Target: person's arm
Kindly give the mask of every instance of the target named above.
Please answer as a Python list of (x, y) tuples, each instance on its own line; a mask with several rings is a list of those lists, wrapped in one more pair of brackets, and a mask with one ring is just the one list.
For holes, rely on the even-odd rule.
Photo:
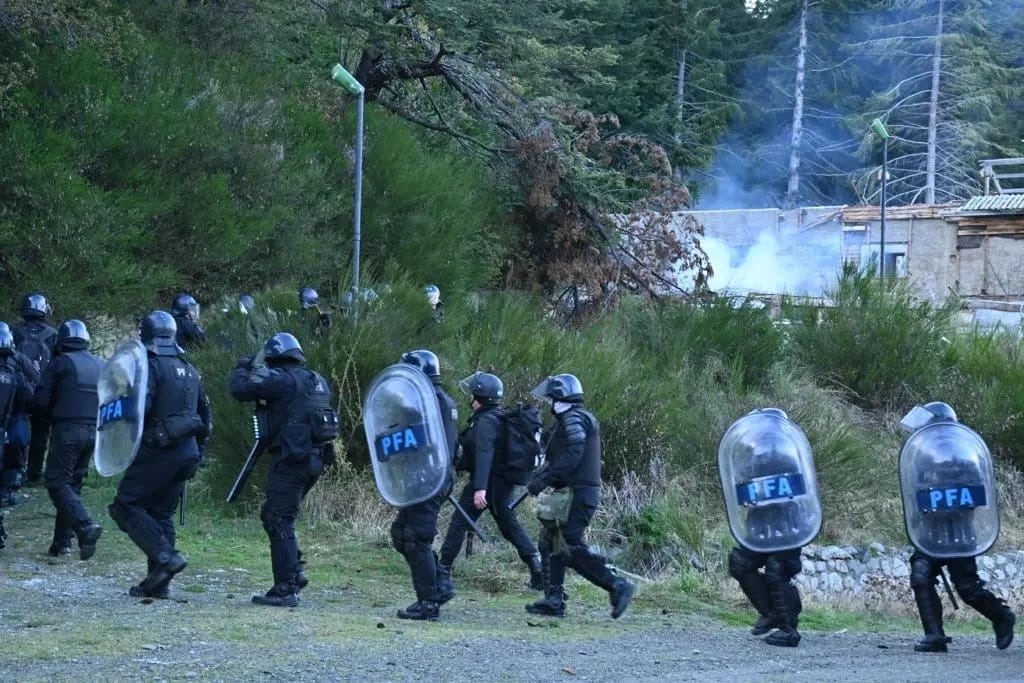
[(485, 413), (478, 416), (474, 428), (474, 442), (475, 458), (473, 478), (474, 498), (474, 504), (479, 509), (484, 509), (487, 505), (486, 492), (494, 459), (497, 441), (502, 433), (501, 419), (492, 413)]
[[(60, 373), (66, 363), (63, 357), (56, 357), (47, 367), (43, 373), (42, 378), (35, 390), (33, 397), (31, 386), (28, 391), (31, 403), (31, 411), (36, 415), (48, 416), (52, 413), (54, 398), (54, 389), (60, 378)], [(24, 380), (26, 385), (32, 385), (31, 381), (27, 376)]]

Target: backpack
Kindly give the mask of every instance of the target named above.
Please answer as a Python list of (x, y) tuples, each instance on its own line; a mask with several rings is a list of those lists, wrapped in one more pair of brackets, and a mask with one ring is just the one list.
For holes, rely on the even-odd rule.
[(48, 328), (37, 330), (22, 329), (23, 338), (17, 349), (29, 359), (38, 372), (42, 374), (52, 357), (51, 339), (56, 336), (56, 332)]
[(504, 412), (503, 417), (505, 429), (505, 464), (509, 471), (525, 475), (533, 471), (539, 464), (542, 453), (541, 440), (542, 421), (537, 407), (519, 404), (515, 409)]

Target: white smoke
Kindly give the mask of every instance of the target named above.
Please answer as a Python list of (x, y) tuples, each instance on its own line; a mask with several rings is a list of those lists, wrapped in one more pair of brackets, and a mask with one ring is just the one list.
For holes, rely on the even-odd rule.
[(724, 240), (713, 237), (702, 237), (701, 242), (715, 273), (710, 281), (710, 288), (716, 292), (789, 294), (804, 296), (820, 296), (835, 283), (840, 266), (840, 238), (839, 230), (830, 235), (809, 231), (779, 238), (766, 230), (758, 234), (755, 242), (747, 247), (730, 246)]

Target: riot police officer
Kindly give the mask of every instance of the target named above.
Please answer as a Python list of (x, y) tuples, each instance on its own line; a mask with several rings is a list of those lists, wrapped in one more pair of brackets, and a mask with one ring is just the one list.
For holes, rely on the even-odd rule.
[(430, 284), (425, 287), (425, 293), (428, 303), (432, 311), (432, 322), (442, 322), (444, 318), (444, 305), (441, 299), (441, 293), (439, 287), (433, 284)]
[(258, 401), (268, 435), (269, 451), (273, 458), (268, 471), (265, 500), (260, 516), (269, 539), (274, 585), (266, 594), (253, 596), (252, 602), (259, 605), (294, 607), (299, 603), (299, 591), (308, 585), (294, 528), (302, 500), (319, 478), (325, 466), (334, 463), (333, 439), (338, 436), (338, 418), (332, 407), (332, 394), (326, 379), (305, 366), (305, 357), (297, 339), (289, 333), (276, 333), (266, 343), (264, 349), (267, 367), (255, 368), (251, 357), (240, 358), (230, 378), (229, 387), (231, 395), (238, 401)]
[(175, 549), (176, 537), (173, 515), (187, 481), (194, 476), (200, 465), (202, 445), (212, 432), (212, 420), (208, 402), (199, 372), (180, 356), (184, 352), (177, 343), (177, 328), (174, 317), (164, 311), (153, 311), (140, 324), (140, 339), (147, 352), (148, 372), (142, 442), (137, 455), (128, 467), (108, 511), (111, 518), (147, 556), (148, 575), (128, 592), (135, 597), (167, 598), (171, 579), (187, 566), (187, 560)]
[[(13, 326), (14, 341), (19, 353), (34, 367), (28, 378), (35, 376), (36, 383), (55, 353), (57, 330), (47, 322), (47, 316), (52, 312), (52, 308), (44, 295), (37, 293), (30, 293), (23, 298), (21, 309), (22, 321)], [(26, 469), (25, 476), (28, 484), (38, 484), (41, 480), (46, 454), (49, 429), (45, 416), (32, 414), (28, 418), (32, 429), (27, 454), (23, 446), (14, 445), (12, 456), (18, 463), (16, 473), (7, 476), (16, 478), (10, 482), (16, 490), (20, 485), (19, 477), (22, 469)]]
[[(34, 386), (27, 378), (15, 354), (14, 339), (10, 329), (5, 323), (0, 323), (0, 431), (5, 438), (15, 415), (24, 412), (26, 406), (31, 400)], [(0, 515), (0, 548), (4, 547), (4, 543), (6, 536)]]
[[(614, 574), (603, 558), (590, 550), (584, 539), (585, 532), (600, 502), (601, 441), (599, 424), (596, 418), (583, 407), (584, 391), (578, 378), (570, 374), (561, 374), (545, 378), (533, 391), (533, 397), (549, 402), (555, 421), (547, 438), (547, 466), (536, 473), (528, 484), (529, 494), (537, 495), (551, 485), (558, 497), (571, 497), (566, 515), (557, 521), (543, 519), (539, 545), (545, 577), (545, 598), (526, 606), (526, 611), (532, 614), (563, 617), (565, 612), (564, 574), (567, 566), (609, 593), (613, 618), (621, 617), (631, 601), (635, 590), (634, 584)], [(565, 552), (555, 552), (564, 544)]]
[(917, 652), (946, 652), (952, 639), (946, 636), (943, 627), (943, 610), (935, 585), (943, 567), (947, 567), (955, 589), (962, 600), (991, 621), (999, 650), (1008, 648), (1012, 641), (1015, 615), (1007, 605), (987, 589), (978, 574), (976, 556), (988, 550), (997, 538), (999, 525), (994, 476), (990, 452), (981, 437), (959, 422), (952, 408), (941, 401), (915, 407), (900, 423), (910, 435), (901, 449), (899, 466), (906, 525), (915, 550), (910, 558), (910, 581), (925, 636), (914, 648)]
[(53, 557), (71, 553), (71, 539), (77, 535), (81, 560), (88, 560), (94, 553), (102, 528), (93, 521), (79, 497), (93, 451), (98, 404), (97, 383), (104, 363), (89, 351), (90, 337), (86, 326), (79, 320), (72, 319), (60, 324), (57, 337), (57, 354), (46, 368), (33, 400), (35, 414), (39, 414), (51, 424), (51, 440), (46, 469), (46, 487), (56, 511), (53, 539), (48, 552)]
[(177, 326), (176, 341), (177, 345), (187, 351), (193, 351), (205, 344), (207, 340), (205, 331), (199, 323), (200, 307), (197, 301), (190, 295), (186, 293), (181, 293), (174, 298), (171, 312), (174, 317)]
[[(460, 382), (460, 387), (472, 396), (472, 412), (467, 427), (458, 437), (462, 451), (458, 466), (471, 474), (460, 496), (460, 505), (475, 522), (485, 510), (490, 510), (503, 536), (512, 543), (530, 573), (530, 586), (536, 590), (544, 590), (540, 553), (520, 523), (514, 510), (507, 506), (516, 485), (526, 483), (528, 471), (514, 471), (508, 462), (505, 439), (506, 431), (501, 405), (503, 394), (503, 384), (498, 376), (488, 373), (476, 372)], [(441, 551), (439, 567), (443, 589), (451, 585), (451, 567), (460, 551), (469, 526), (461, 515), (455, 515), (451, 519)]]
[(769, 634), (764, 642), (773, 646), (796, 647), (802, 639), (797, 629), (802, 606), (799, 590), (791, 581), (801, 570), (801, 549), (815, 538), (820, 530), (822, 516), (811, 449), (804, 433), (780, 408), (756, 409), (734, 422), (726, 432), (719, 446), (718, 461), (730, 528), (738, 543), (729, 554), (728, 571), (760, 615), (750, 633), (757, 635)]
[[(426, 501), (400, 509), (390, 529), (394, 549), (401, 553), (409, 566), (417, 601), (396, 613), (399, 618), (415, 620), (437, 620), (441, 605), (456, 596), (449, 577), (446, 584), (431, 545), (437, 533), (437, 521), (439, 512), (451, 487), (451, 471), (438, 493)], [(442, 388), (438, 357), (433, 352), (421, 349), (402, 354), (401, 361), (417, 367), (431, 380), (443, 423), (449, 464), (456, 445), (457, 421), (458, 412), (455, 403)]]
[(311, 332), (316, 336), (322, 335), (327, 328), (329, 328), (331, 323), (330, 314), (322, 311), (319, 305), (319, 296), (316, 290), (311, 287), (304, 287), (299, 290), (298, 295), (300, 306), (304, 316), (312, 316), (310, 323)]

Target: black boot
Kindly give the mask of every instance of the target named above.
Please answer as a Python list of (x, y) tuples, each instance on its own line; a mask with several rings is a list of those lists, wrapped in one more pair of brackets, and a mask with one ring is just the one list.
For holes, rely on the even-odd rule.
[(145, 579), (139, 584), (139, 588), (144, 592), (151, 595), (159, 591), (161, 587), (166, 588), (173, 577), (187, 567), (187, 560), (175, 551), (161, 553), (156, 559), (155, 567), (151, 570)]
[(756, 571), (748, 571), (739, 575), (737, 579), (739, 587), (758, 613), (759, 618), (751, 629), (751, 634), (757, 636), (766, 634), (776, 627), (776, 621), (772, 610), (771, 599), (763, 574)]
[(80, 552), (80, 559), (84, 561), (89, 559), (95, 554), (97, 543), (102, 533), (102, 527), (96, 523), (91, 523), (82, 527), (77, 530), (78, 543)]
[(544, 590), (546, 581), (545, 580), (541, 556), (538, 552), (532, 555), (522, 558), (528, 567), (530, 574), (529, 587), (534, 590)]
[[(169, 579), (168, 582), (155, 587), (152, 591), (146, 591), (143, 587), (141, 582), (137, 585), (130, 587), (128, 593), (131, 597), (161, 599), (169, 599)], [(147, 575), (154, 572), (157, 567), (157, 563), (147, 557), (147, 567), (148, 565)]]
[(438, 620), (440, 611), (438, 602), (419, 600), (406, 608), (397, 611), (397, 617), (401, 619), (414, 620), (423, 620), (434, 621)]
[(1016, 621), (1015, 616), (1008, 606), (1003, 601), (987, 590), (982, 590), (978, 596), (968, 603), (991, 621), (996, 637), (996, 645), (998, 649), (1003, 650), (1009, 647), (1013, 639), (1013, 629)]
[(444, 604), (456, 597), (457, 593), (454, 586), (452, 578), (452, 567), (438, 562), (436, 566), (436, 575), (437, 603)]
[(769, 581), (768, 585), (772, 608), (777, 628), (765, 638), (765, 642), (770, 645), (782, 647), (795, 647), (799, 644), (801, 637), (795, 626), (796, 621), (795, 617), (791, 612), (793, 608), (792, 586), (789, 581)]
[(251, 602), (258, 605), (281, 607), (296, 607), (299, 603), (299, 595), (298, 597), (296, 586), (290, 583), (278, 583), (263, 596), (257, 595), (252, 597)]
[(615, 581), (609, 595), (610, 601), (613, 608), (611, 615), (613, 619), (618, 619), (626, 610), (632, 599), (635, 591), (635, 584), (625, 579), (620, 578)]
[(298, 562), (298, 568), (295, 575), (295, 583), (298, 590), (300, 591), (308, 586), (309, 582), (308, 578), (304, 572), (306, 563), (303, 559), (303, 554), (301, 550), (298, 550), (297, 554)]
[(920, 618), (925, 634), (924, 638), (913, 647), (916, 652), (948, 652), (947, 644), (953, 640), (944, 634), (943, 625), (942, 606), (937, 592), (933, 585), (926, 587), (914, 587), (914, 594)]
[(525, 608), (528, 613), (543, 616), (564, 617), (565, 611), (565, 597), (562, 585), (557, 585), (546, 588), (544, 598), (528, 605)]

